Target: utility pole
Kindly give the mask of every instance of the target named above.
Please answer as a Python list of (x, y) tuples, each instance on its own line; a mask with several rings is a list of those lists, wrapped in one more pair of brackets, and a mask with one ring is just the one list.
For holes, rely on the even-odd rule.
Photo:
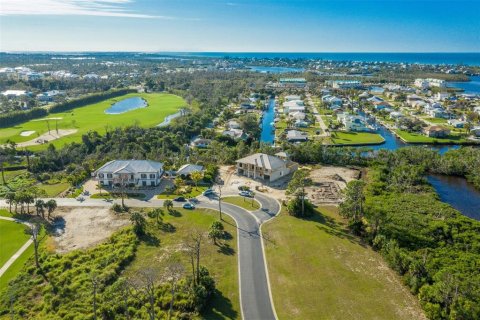
[(219, 183), (219, 209), (220, 221), (224, 220), (222, 218), (221, 200), (222, 194), (222, 187)]

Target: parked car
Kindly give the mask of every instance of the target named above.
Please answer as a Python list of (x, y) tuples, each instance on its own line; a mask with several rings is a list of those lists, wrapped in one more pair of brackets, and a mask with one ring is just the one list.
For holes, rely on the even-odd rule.
[(191, 198), (187, 200), (191, 203), (199, 203), (199, 200), (195, 198)]
[(78, 201), (83, 202), (85, 199), (86, 198), (80, 196), (75, 199)]
[(239, 194), (240, 196), (247, 197), (253, 197), (253, 193), (250, 191), (240, 191)]
[(215, 194), (214, 190), (212, 189), (208, 189), (204, 191), (203, 194), (205, 196), (207, 196)]
[(195, 205), (191, 203), (188, 202), (184, 204), (183, 207), (185, 209), (195, 209)]
[(175, 201), (180, 202), (184, 202), (186, 201), (185, 197), (182, 196), (178, 197), (172, 200)]

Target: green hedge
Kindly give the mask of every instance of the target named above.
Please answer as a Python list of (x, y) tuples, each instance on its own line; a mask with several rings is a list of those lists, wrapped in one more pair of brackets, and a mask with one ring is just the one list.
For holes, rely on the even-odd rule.
[(10, 127), (17, 124), (28, 121), (29, 120), (46, 116), (48, 113), (46, 109), (40, 108), (35, 108), (35, 109), (23, 111), (16, 111), (1, 115), (0, 116), (0, 128)]
[(96, 103), (108, 99), (124, 95), (130, 93), (136, 92), (136, 89), (121, 89), (117, 90), (113, 90), (105, 92), (92, 94), (84, 97), (67, 101), (54, 105), (49, 109), (50, 113), (55, 113), (67, 111), (78, 107), (82, 107), (91, 104)]

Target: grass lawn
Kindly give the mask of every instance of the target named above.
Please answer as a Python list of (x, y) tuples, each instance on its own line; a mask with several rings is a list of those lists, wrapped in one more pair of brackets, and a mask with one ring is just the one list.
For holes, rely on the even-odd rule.
[[(163, 223), (170, 223), (174, 228), (174, 232), (162, 231), (150, 220), (147, 230), (153, 238), (157, 238), (158, 242), (147, 243), (143, 242), (139, 245), (135, 259), (125, 271), (126, 275), (132, 275), (145, 268), (152, 268), (163, 271), (169, 257), (177, 258), (184, 263), (185, 272), (190, 272), (188, 258), (182, 249), (182, 243), (193, 230), (199, 230), (206, 233), (211, 224), (218, 219), (217, 211), (205, 209), (188, 210), (178, 209), (176, 215), (164, 214)], [(215, 281), (218, 290), (211, 303), (202, 313), (202, 318), (209, 319), (241, 319), (239, 300), (237, 249), (237, 234), (234, 220), (224, 215), (224, 226), (231, 238), (227, 240), (221, 240), (222, 246), (215, 245), (209, 240), (205, 239), (202, 246), (201, 264), (208, 268)]]
[[(107, 192), (103, 192), (100, 194), (101, 193), (96, 193), (91, 195), (90, 198), (95, 199), (117, 199), (122, 198), (117, 194), (111, 194)], [(131, 194), (127, 194), (126, 198), (139, 199), (143, 199), (147, 196), (143, 193), (129, 193)]]
[(253, 211), (257, 210), (261, 207), (259, 202), (253, 198), (244, 197), (240, 196), (232, 196), (223, 198), (222, 197), (222, 201), (228, 203), (236, 205), (241, 207), (247, 210)]
[(3, 266), (14, 253), (22, 247), (29, 238), (29, 237), (25, 232), (25, 227), (23, 224), (11, 221), (0, 220), (0, 241), (1, 245), (0, 256), (0, 266)]
[(387, 266), (380, 255), (346, 232), (344, 222), (339, 216), (335, 207), (320, 207), (320, 213), (309, 219), (299, 219), (283, 213), (263, 226), (263, 233), (266, 239), (265, 246), (273, 298), (279, 319), (423, 319), (423, 314), (417, 300), (402, 283), (398, 276)]
[[(185, 101), (179, 96), (169, 94), (151, 93), (134, 93), (110, 99), (83, 107), (77, 108), (67, 112), (49, 114), (46, 118), (63, 118), (58, 123), (58, 129), (79, 129), (76, 133), (63, 137), (52, 142), (56, 147), (60, 147), (67, 143), (77, 142), (81, 141), (81, 136), (91, 130), (101, 133), (105, 132), (107, 126), (111, 129), (122, 126), (137, 124), (143, 127), (151, 127), (161, 123), (167, 115), (174, 114), (177, 110), (186, 105)], [(37, 119), (8, 128), (0, 129), (0, 144), (5, 143), (9, 139), (16, 142), (22, 142), (31, 140), (36, 138), (38, 134), (42, 134), (48, 131), (46, 123), (40, 119)], [(120, 114), (106, 114), (104, 111), (114, 103), (130, 97), (143, 97), (148, 103), (147, 107), (134, 110)], [(35, 133), (27, 137), (20, 136), (21, 131), (35, 131)], [(47, 145), (32, 146), (28, 148), (33, 150), (46, 149)], [(55, 127), (54, 121), (50, 121), (51, 128)]]
[(461, 136), (452, 134), (447, 138), (436, 138), (428, 137), (422, 134), (418, 133), (412, 133), (405, 131), (400, 130), (396, 130), (396, 133), (404, 140), (408, 143), (425, 143), (436, 144), (434, 143), (443, 144), (456, 144), (471, 143)]
[(172, 200), (180, 196), (182, 196), (188, 199), (189, 198), (193, 198), (200, 195), (201, 194), (210, 187), (204, 186), (198, 186), (198, 188), (192, 185), (192, 189), (191, 191), (192, 192), (179, 194), (173, 193), (172, 194), (162, 193), (158, 195), (157, 196), (158, 199), (168, 199)]
[(42, 190), (43, 190), (47, 193), (47, 197), (54, 197), (66, 190), (70, 187), (70, 183), (59, 183), (57, 184), (38, 184), (37, 187)]
[(428, 121), (432, 123), (443, 124), (447, 124), (447, 119), (439, 118), (427, 118), (424, 120)]
[(376, 133), (360, 132), (347, 132), (337, 131), (332, 134), (331, 139), (334, 144), (344, 145), (348, 145), (350, 144), (354, 145), (359, 144), (378, 144), (383, 142), (384, 140), (382, 136)]
[(0, 209), (0, 216), (8, 217), (12, 217), (12, 214), (8, 211), (8, 207), (7, 209)]

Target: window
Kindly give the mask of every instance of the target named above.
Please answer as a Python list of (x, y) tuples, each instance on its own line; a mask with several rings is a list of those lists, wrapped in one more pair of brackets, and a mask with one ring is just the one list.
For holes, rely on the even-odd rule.
[(147, 182), (146, 181), (142, 181), (142, 185), (145, 186), (147, 185)]
[(112, 178), (112, 174), (110, 173), (108, 173), (107, 176), (107, 178)]
[(155, 179), (156, 177), (156, 175), (154, 174), (150, 174), (150, 179)]
[(99, 173), (99, 178), (103, 178), (104, 176), (104, 174), (103, 173)]
[(141, 174), (141, 178), (147, 178), (147, 174)]

